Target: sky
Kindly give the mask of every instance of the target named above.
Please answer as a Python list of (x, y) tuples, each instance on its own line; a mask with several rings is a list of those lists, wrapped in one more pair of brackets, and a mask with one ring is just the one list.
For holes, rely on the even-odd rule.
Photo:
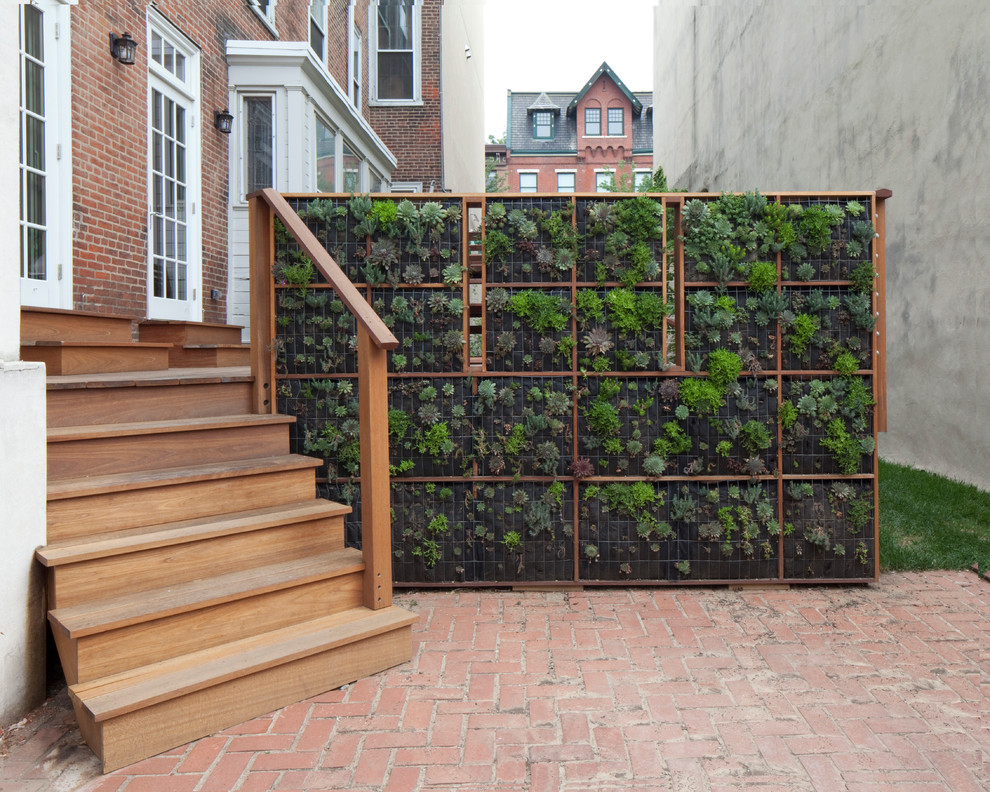
[(578, 92), (605, 60), (630, 91), (652, 91), (653, 12), (658, 0), (487, 0), (485, 7), (485, 135), (502, 136), (506, 129), (506, 90)]

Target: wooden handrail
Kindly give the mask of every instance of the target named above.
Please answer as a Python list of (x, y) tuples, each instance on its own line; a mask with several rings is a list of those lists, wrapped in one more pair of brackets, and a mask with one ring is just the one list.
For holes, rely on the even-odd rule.
[(357, 320), (358, 386), (361, 457), (360, 467), (362, 552), (365, 564), (363, 602), (371, 610), (392, 605), (391, 521), (388, 434), (388, 399), (386, 350), (397, 348), (398, 341), (287, 201), (273, 189), (267, 188), (249, 195), (249, 236), (251, 311), (250, 334), (255, 413), (271, 413), (274, 409), (273, 395), (275, 348), (274, 344), (275, 310), (273, 281), (274, 245), (273, 219), (277, 216)]
[(365, 328), (371, 340), (381, 349), (394, 349), (398, 347), (398, 341), (315, 236), (283, 197), (274, 188), (265, 188), (250, 195), (249, 199), (259, 197), (265, 201), (302, 248), (305, 253), (334, 289), (341, 300)]

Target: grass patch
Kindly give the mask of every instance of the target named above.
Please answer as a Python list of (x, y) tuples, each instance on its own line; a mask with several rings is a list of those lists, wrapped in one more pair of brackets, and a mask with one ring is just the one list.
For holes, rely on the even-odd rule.
[(990, 494), (975, 487), (926, 472), (881, 460), (879, 465), (880, 553), (881, 569), (889, 571), (917, 571), (943, 569), (967, 569), (977, 562), (982, 573), (990, 569)]

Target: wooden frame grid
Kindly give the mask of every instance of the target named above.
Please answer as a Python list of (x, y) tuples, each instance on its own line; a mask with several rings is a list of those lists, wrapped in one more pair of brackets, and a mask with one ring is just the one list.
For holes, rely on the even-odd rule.
[[(460, 204), (459, 261), (463, 272), (458, 292), (463, 305), (461, 366), (456, 370), (388, 372), (388, 383), (406, 380), (469, 381), (471, 394), (476, 396), (480, 380), (503, 382), (533, 376), (566, 380), (573, 395), (570, 407), (570, 459), (577, 460), (582, 452), (578, 430), (582, 418), (578, 395), (588, 381), (608, 379), (623, 381), (686, 379), (703, 375), (687, 367), (685, 296), (702, 290), (727, 287), (745, 290), (746, 281), (717, 282), (686, 279), (683, 213), (688, 201), (713, 201), (720, 196), (709, 194), (650, 194), (659, 203), (662, 231), (658, 244), (662, 278), (637, 284), (636, 288), (657, 290), (665, 302), (673, 300), (672, 324), (665, 322), (660, 330), (666, 363), (658, 370), (628, 371), (582, 371), (577, 343), (570, 348), (570, 367), (549, 371), (492, 370), (489, 357), (489, 291), (498, 288), (570, 292), (571, 315), (568, 321), (569, 336), (578, 340), (577, 294), (581, 288), (608, 289), (619, 285), (618, 281), (594, 282), (580, 279), (577, 265), (561, 280), (491, 281), (489, 269), (478, 251), (487, 238), (486, 219), (491, 204), (520, 207), (546, 201), (549, 206), (570, 203), (572, 228), (578, 229), (578, 207), (590, 202), (628, 200), (629, 194), (575, 193), (529, 193), (523, 194), (402, 196), (418, 205), (436, 200)], [(758, 578), (760, 582), (798, 583), (837, 580), (844, 582), (874, 582), (878, 577), (877, 451), (874, 446), (870, 471), (850, 474), (785, 471), (784, 437), (780, 422), (776, 420), (776, 469), (754, 476), (675, 473), (658, 479), (596, 471), (594, 476), (482, 476), (476, 460), (463, 475), (447, 477), (400, 476), (392, 482), (441, 486), (456, 483), (471, 486), (476, 497), (490, 484), (562, 482), (569, 488), (574, 509), (570, 526), (572, 534), (573, 574), (568, 580), (533, 580), (542, 585), (615, 585), (616, 579), (594, 579), (580, 575), (582, 552), (580, 509), (582, 486), (643, 480), (679, 487), (741, 487), (752, 481), (768, 485), (775, 492), (778, 533), (776, 537), (776, 576)], [(795, 577), (786, 574), (784, 509), (788, 484), (806, 482), (820, 490), (827, 484), (869, 482), (873, 489), (871, 566), (863, 575)], [(877, 276), (871, 304), (878, 321), (871, 339), (871, 367), (856, 371), (854, 376), (870, 380), (876, 404), (872, 414), (874, 440), (885, 423), (884, 286), (885, 201), (890, 191), (766, 193), (767, 201), (782, 203), (856, 201), (867, 202), (876, 232), (871, 253)], [(833, 369), (785, 368), (781, 322), (772, 322), (773, 367), (743, 374), (743, 380), (761, 384), (774, 381), (779, 405), (787, 385), (838, 375)], [(783, 253), (777, 252), (775, 293), (783, 295), (811, 287), (848, 289), (849, 280), (784, 280)], [(673, 579), (626, 579), (629, 583), (683, 585), (746, 582), (738, 579), (696, 579), (684, 576)], [(271, 379), (276, 386), (279, 380), (356, 379), (358, 374), (284, 373)], [(465, 580), (424, 580), (396, 581), (397, 585), (434, 586), (464, 585)], [(397, 293), (409, 288), (452, 291), (449, 284), (436, 281), (411, 286), (401, 283), (393, 285)], [(296, 195), (287, 197), (297, 202), (321, 199), (344, 203), (348, 195)], [(471, 580), (472, 585), (517, 585), (517, 580)], [(368, 302), (372, 302), (373, 284), (355, 283)], [(480, 228), (470, 229), (469, 213), (480, 212)], [(400, 201), (395, 195), (371, 195), (373, 201)], [(274, 315), (264, 325), (277, 333)], [(365, 240), (365, 252), (371, 252), (371, 237)], [(471, 353), (480, 342), (480, 356)], [(471, 303), (476, 293), (480, 293), (480, 302)], [(325, 284), (311, 284), (314, 289), (326, 288)]]

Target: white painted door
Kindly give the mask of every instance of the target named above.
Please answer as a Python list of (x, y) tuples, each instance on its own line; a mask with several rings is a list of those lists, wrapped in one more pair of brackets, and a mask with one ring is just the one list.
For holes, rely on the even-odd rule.
[(194, 50), (184, 42), (178, 33), (152, 21), (149, 39), (149, 252), (148, 313), (150, 318), (198, 321), (202, 319), (202, 289), (199, 190), (199, 130), (196, 123), (198, 87), (197, 58)]

